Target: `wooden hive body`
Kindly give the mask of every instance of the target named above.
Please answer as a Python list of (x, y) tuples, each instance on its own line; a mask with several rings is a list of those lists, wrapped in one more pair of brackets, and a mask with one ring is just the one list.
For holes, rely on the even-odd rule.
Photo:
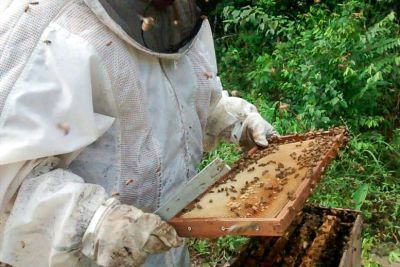
[(361, 240), (362, 220), (360, 212), (344, 209), (334, 209), (312, 206), (306, 206), (302, 211), (295, 219), (285, 235), (281, 237), (256, 237), (252, 238), (243, 246), (239, 255), (229, 265), (233, 267), (247, 266), (260, 267), (300, 266), (301, 267), (316, 266), (339, 267), (361, 266)]

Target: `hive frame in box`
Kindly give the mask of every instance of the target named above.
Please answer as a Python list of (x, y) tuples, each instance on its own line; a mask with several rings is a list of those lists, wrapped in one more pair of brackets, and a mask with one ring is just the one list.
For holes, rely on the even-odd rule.
[[(361, 266), (361, 249), (362, 241), (361, 243), (362, 225), (362, 218), (361, 213), (362, 212), (348, 209), (334, 208), (329, 208), (317, 206), (310, 206), (322, 210), (332, 211), (331, 215), (335, 215), (339, 214), (343, 212), (351, 213), (355, 215), (354, 222), (351, 227), (348, 240), (344, 246), (344, 249), (341, 255), (340, 260), (338, 267), (357, 267)], [(284, 238), (278, 238), (274, 242), (270, 242), (270, 252), (264, 256), (262, 256), (264, 260), (256, 259), (257, 266), (264, 267), (273, 266), (274, 262), (263, 261), (267, 258), (266, 257), (270, 258), (275, 259), (282, 250), (287, 245), (288, 239)], [(249, 244), (251, 243), (251, 239), (248, 243), (241, 247), (241, 251), (238, 257), (229, 262), (229, 266), (244, 266), (246, 258), (251, 255), (251, 249), (248, 253)], [(267, 239), (271, 239), (274, 237), (264, 237)], [(291, 229), (292, 233), (293, 233), (294, 229)], [(266, 252), (262, 252), (263, 254)]]
[[(238, 234), (246, 236), (282, 236), (290, 225), (298, 212), (303, 206), (305, 202), (315, 187), (316, 183), (320, 181), (323, 172), (328, 164), (337, 154), (340, 148), (347, 140), (347, 131), (341, 128), (339, 133), (333, 133), (336, 138), (332, 141), (334, 142), (331, 148), (313, 169), (312, 175), (303, 181), (295, 192), (296, 198), (289, 201), (279, 213), (278, 215), (273, 218), (181, 218), (179, 214), (168, 222), (175, 228), (179, 236), (186, 237), (217, 237), (232, 234)], [(303, 140), (307, 140), (307, 136), (301, 136), (296, 134), (279, 138), (278, 144), (282, 144), (286, 142), (298, 142)], [(318, 134), (332, 136), (332, 131), (324, 131), (326, 132), (313, 133), (315, 138)], [(238, 227), (242, 228), (240, 233), (229, 231)], [(256, 153), (256, 148), (250, 151), (249, 153)], [(227, 173), (221, 180), (228, 175)]]

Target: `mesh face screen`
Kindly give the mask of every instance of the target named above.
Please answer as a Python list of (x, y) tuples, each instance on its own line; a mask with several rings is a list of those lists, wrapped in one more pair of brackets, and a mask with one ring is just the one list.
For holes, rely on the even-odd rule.
[(176, 0), (162, 8), (158, 5), (153, 4), (147, 0), (99, 0), (112, 19), (122, 27), (127, 34), (137, 42), (155, 52), (162, 53), (174, 53), (191, 41), (200, 29), (201, 23), (201, 12), (194, 0)]

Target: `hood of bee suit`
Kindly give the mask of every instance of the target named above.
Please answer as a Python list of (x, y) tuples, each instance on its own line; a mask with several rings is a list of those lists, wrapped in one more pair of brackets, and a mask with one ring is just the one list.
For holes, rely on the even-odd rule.
[[(95, 1), (91, 0), (84, 0), (89, 6), (93, 6), (93, 2), (98, 2), (107, 14), (122, 30), (140, 46), (145, 49), (156, 53), (169, 54), (178, 53), (179, 50), (189, 44), (192, 39), (196, 36), (202, 25), (202, 13), (195, 0), (99, 0)], [(99, 10), (98, 5), (94, 11), (98, 16)]]

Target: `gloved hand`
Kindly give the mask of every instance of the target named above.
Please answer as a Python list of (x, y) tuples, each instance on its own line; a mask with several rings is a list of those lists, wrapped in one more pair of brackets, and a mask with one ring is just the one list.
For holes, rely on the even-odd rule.
[(154, 214), (145, 213), (138, 209), (132, 206), (119, 204), (119, 202), (114, 199), (109, 201), (103, 209), (96, 213), (83, 239), (83, 246), (82, 253), (96, 261), (98, 265), (107, 267), (126, 266), (133, 267), (142, 265), (149, 254), (153, 254), (165, 252), (172, 248), (181, 246), (184, 240), (177, 236), (175, 230), (158, 216)]
[(206, 134), (203, 140), (205, 151), (210, 151), (221, 140), (230, 141), (234, 143), (239, 144), (246, 149), (249, 149), (255, 145), (264, 147), (268, 146), (267, 138), (273, 135), (277, 135), (277, 133), (269, 123), (262, 118), (254, 105), (243, 99), (238, 97), (229, 97), (229, 95), (226, 91), (222, 91), (222, 96), (215, 108), (208, 117), (207, 124)]
[(243, 147), (250, 148), (255, 145), (264, 147), (268, 146), (267, 138), (268, 138), (274, 135), (278, 135), (271, 124), (266, 121), (258, 112), (252, 112), (248, 114), (248, 115), (243, 124), (242, 132), (239, 143)]

